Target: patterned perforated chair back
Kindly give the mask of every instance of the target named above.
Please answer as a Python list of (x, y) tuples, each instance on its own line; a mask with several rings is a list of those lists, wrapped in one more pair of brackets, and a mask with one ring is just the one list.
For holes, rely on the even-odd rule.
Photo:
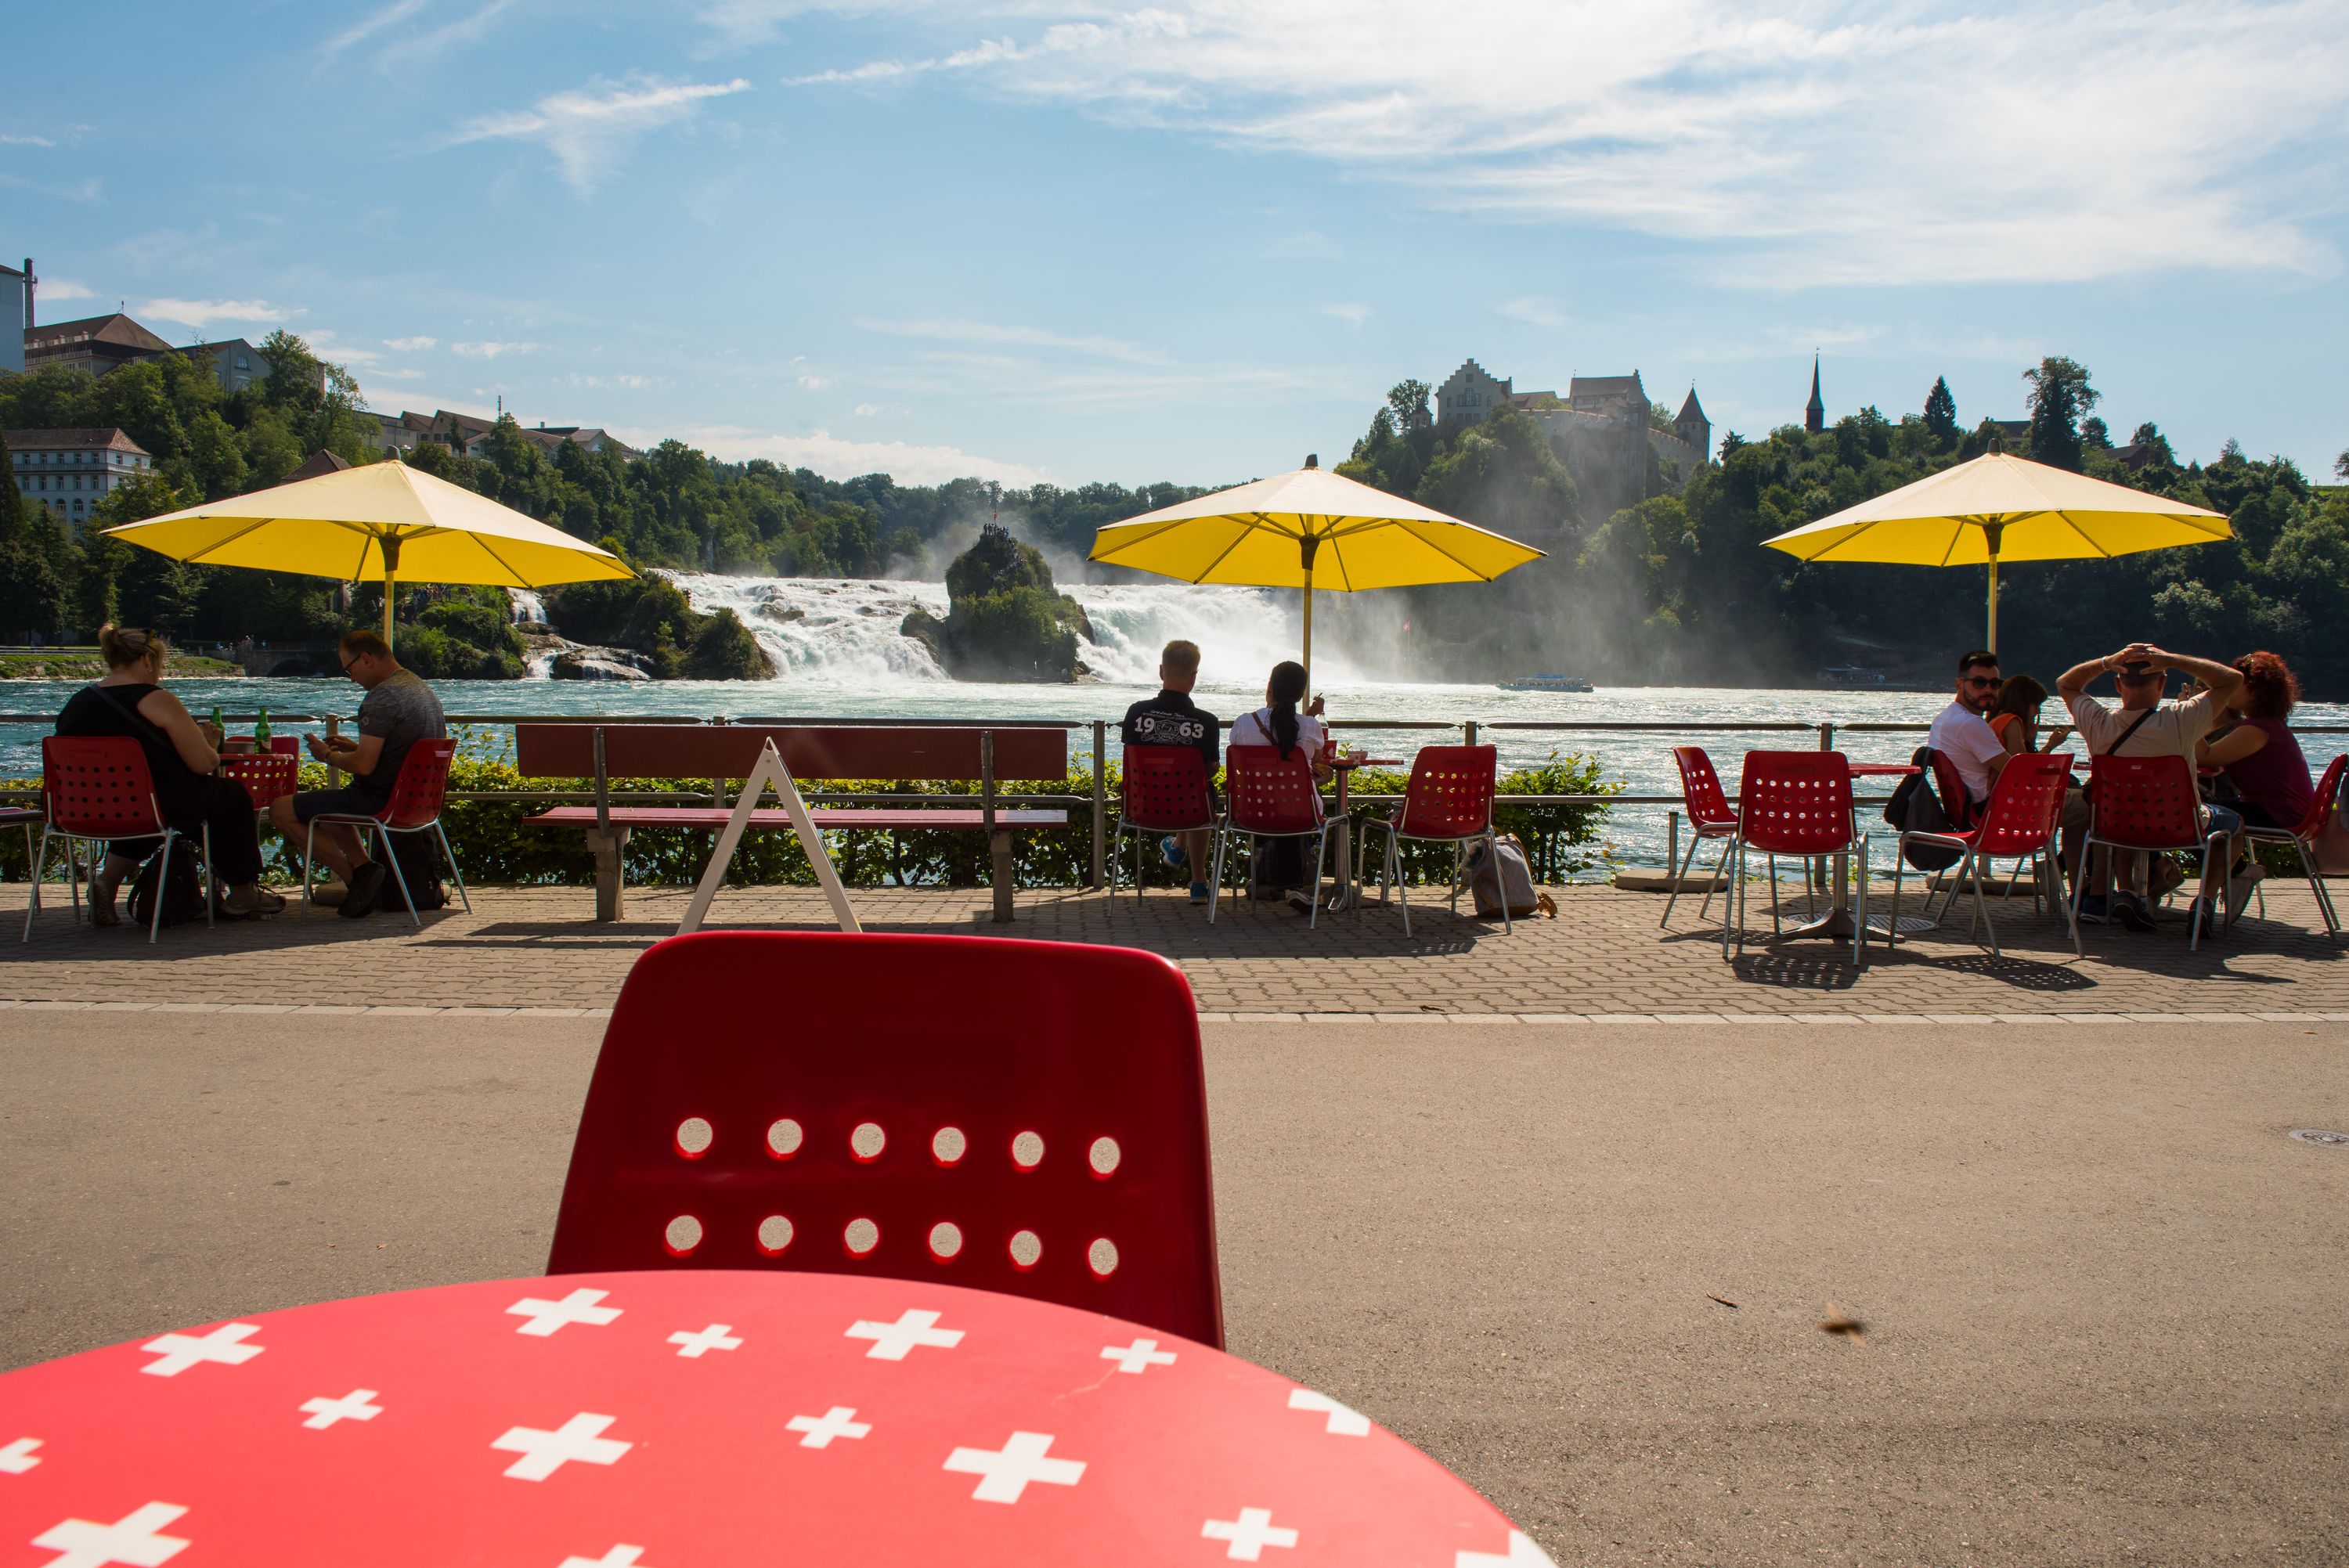
[(1423, 747), (1415, 756), (1399, 830), (1403, 835), (1429, 839), (1465, 838), (1491, 829), (1496, 776), (1496, 748), (1489, 745)]
[(2167, 850), (2203, 848), (2199, 797), (2192, 765), (2181, 755), (2152, 757), (2096, 756), (2091, 761), (2091, 786), (2094, 832), (2099, 840), (2127, 847)]
[(2333, 758), (2320, 778), (2310, 809), (2292, 830), (2296, 837), (2304, 841), (2313, 841), (2322, 832), (2338, 803), (2345, 767), (2349, 767), (2349, 752)]
[(1740, 833), (1748, 846), (1770, 853), (1811, 855), (1833, 852), (1849, 847), (1854, 841), (1851, 782), (1847, 757), (1838, 752), (1756, 750), (1745, 754), (1740, 793)]
[(1155, 830), (1197, 830), (1213, 822), (1206, 761), (1198, 748), (1183, 745), (1137, 745), (1124, 747), (1122, 774), (1123, 818), (1133, 826)]
[(1982, 854), (1995, 857), (2031, 855), (2043, 849), (2060, 822), (2065, 792), (2072, 775), (2073, 758), (2067, 755), (2023, 753), (2010, 758), (2001, 771), (1982, 814), (1976, 845)]
[(160, 833), (163, 828), (148, 758), (138, 740), (125, 737), (51, 737), (42, 738), (45, 805), (49, 824), (58, 831), (88, 837), (132, 838)]
[(1222, 1332), (1203, 1077), (1195, 1004), (1180, 971), (1163, 958), (1129, 949), (957, 936), (725, 932), (668, 938), (638, 958), (615, 1006), (584, 1107), (548, 1264), (549, 1274), (650, 1268), (793, 1269), (936, 1280), (1101, 1311), (1220, 1346)]
[(1237, 745), (1227, 748), (1225, 775), (1229, 825), (1242, 830), (1271, 834), (1311, 832), (1324, 820), (1321, 803), (1306, 748), (1296, 746), (1286, 761), (1274, 746)]
[(1737, 811), (1728, 804), (1716, 770), (1705, 748), (1694, 746), (1673, 747), (1671, 750), (1683, 789), (1684, 810), (1691, 823), (1698, 828), (1735, 824)]
[(277, 798), (295, 792), (298, 778), (298, 758), (291, 755), (273, 753), (222, 758), (222, 771), (227, 777), (243, 785), (253, 799), (255, 809), (265, 809)]
[(449, 768), (456, 748), (454, 740), (443, 739), (413, 742), (403, 759), (389, 799), (378, 819), (388, 828), (404, 829), (428, 825), (439, 815), (445, 795)]
[(1940, 750), (1929, 748), (1927, 752), (1931, 771), (1931, 780), (1951, 827), (1960, 830), (1970, 830), (1974, 824), (1974, 808), (1972, 799), (1955, 764)]

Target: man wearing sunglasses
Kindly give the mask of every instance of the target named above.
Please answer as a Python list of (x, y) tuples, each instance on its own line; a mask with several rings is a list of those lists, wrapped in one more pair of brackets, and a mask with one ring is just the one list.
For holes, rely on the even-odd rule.
[(2002, 681), (1997, 655), (1986, 649), (1967, 652), (1959, 662), (1953, 700), (1932, 722), (1927, 744), (1953, 765), (1974, 807), (1984, 804), (2009, 753), (1986, 717), (1994, 710)]

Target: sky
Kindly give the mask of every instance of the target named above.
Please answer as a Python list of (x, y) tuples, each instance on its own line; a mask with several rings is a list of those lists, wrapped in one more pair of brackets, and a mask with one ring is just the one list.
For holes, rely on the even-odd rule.
[(1817, 353), (1830, 418), (1871, 403), (1898, 417), (1945, 375), (1964, 423), (2023, 414), (2023, 368), (2055, 353), (2088, 366), (2116, 439), (2155, 419), (2184, 457), (2282, 453), (2322, 480), (2349, 441), (2349, 5), (1917, 5), (1164, 0), (1155, 5), (800, 0), (262, 0), (109, 8), (100, 93), (91, 91), (89, 17), (60, 3), (16, 9), (0, 131), (0, 257), (36, 259), (42, 322), (126, 308), (174, 343), (292, 329), (357, 374), (371, 407), (511, 411), (527, 424), (587, 425), (845, 476), (1222, 484), (1344, 456), (1392, 383), (1442, 380), (1468, 356), (1526, 391), (1633, 369), (1672, 408), (1693, 385), (1719, 436), (1799, 421)]

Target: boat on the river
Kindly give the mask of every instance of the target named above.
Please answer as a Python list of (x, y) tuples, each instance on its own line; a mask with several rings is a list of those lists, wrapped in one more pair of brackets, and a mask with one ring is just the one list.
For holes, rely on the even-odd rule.
[(1544, 674), (1505, 680), (1499, 683), (1499, 689), (1509, 691), (1551, 692), (1557, 693), (1588, 693), (1595, 690), (1590, 682), (1583, 676), (1557, 674)]

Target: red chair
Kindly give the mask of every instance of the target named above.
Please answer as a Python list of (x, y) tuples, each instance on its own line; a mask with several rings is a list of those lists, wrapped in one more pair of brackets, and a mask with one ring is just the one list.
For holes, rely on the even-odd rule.
[(1701, 840), (1719, 839), (1723, 847), (1700, 909), (1700, 921), (1703, 919), (1715, 889), (1719, 887), (1731, 855), (1738, 820), (1736, 809), (1729, 805), (1708, 752), (1702, 747), (1683, 746), (1671, 748), (1683, 788), (1684, 813), (1692, 835), (1673, 879), (1673, 884), (1659, 929), (1666, 929), (1681, 886)]
[(273, 752), (269, 753), (222, 757), (221, 764), (222, 775), (243, 784), (253, 798), (256, 810), (265, 810), (276, 798), (295, 792), (298, 778), (298, 756)]
[(1742, 955), (1746, 897), (1745, 857), (1749, 849), (1761, 849), (1768, 856), (1774, 932), (1783, 931), (1775, 859), (1780, 852), (1801, 858), (1857, 852), (1859, 863), (1853, 954), (1857, 964), (1865, 964), (1864, 939), (1867, 928), (1868, 841), (1854, 819), (1849, 763), (1843, 753), (1814, 751), (1750, 751), (1745, 755), (1738, 804), (1739, 823), (1732, 841), (1735, 864), (1729, 895), (1737, 900), (1734, 919), (1724, 920), (1723, 958), (1731, 957), (1733, 927), (1736, 952)]
[(1120, 816), (1112, 835), (1110, 903), (1112, 910), (1121, 866), (1122, 842), (1128, 831), (1137, 834), (1136, 901), (1140, 903), (1143, 874), (1143, 847), (1151, 837), (1169, 833), (1214, 830), (1216, 820), (1204, 755), (1190, 746), (1135, 744), (1123, 748)]
[[(1904, 830), (1899, 835), (1892, 910), (1887, 944), (1897, 944), (1906, 852), (1912, 842), (1951, 847), (1962, 851), (1953, 872), (1951, 898), (1971, 882), (1975, 923), (1987, 933), (1992, 956), (2002, 954), (1981, 891), (1992, 859), (2043, 860), (2050, 854), (2061, 819), (2075, 759), (2071, 756), (2025, 753), (2010, 758), (2001, 771), (1978, 822), (1971, 829), (1939, 831)], [(2077, 948), (2076, 926), (2072, 932)]]
[(1226, 846), (1231, 837), (1243, 834), (1249, 839), (1249, 872), (1253, 880), (1256, 841), (1261, 838), (1313, 838), (1316, 842), (1316, 858), (1311, 880), (1312, 907), (1309, 913), (1309, 928), (1318, 921), (1320, 882), (1329, 828), (1307, 750), (1299, 745), (1285, 761), (1275, 746), (1239, 745), (1227, 748), (1226, 762), (1226, 810), (1216, 828), (1208, 922), (1214, 923), (1221, 891)]
[[(158, 885), (166, 885), (171, 856), (181, 834), (162, 820), (146, 753), (137, 740), (126, 737), (75, 738), (51, 736), (42, 739), (45, 820), (39, 850), (31, 865), (31, 891), (22, 941), (28, 942), (51, 838), (65, 840), (74, 912), (78, 920), (81, 870), (74, 845), (80, 842), (95, 843), (94, 856), (104, 857), (106, 841), (160, 837), (162, 845)], [(219, 890), (212, 873), (208, 826), (199, 836), (206, 882), (206, 923), (212, 924)], [(158, 939), (163, 899), (157, 897), (150, 926), (150, 944)]]
[(291, 735), (273, 735), (270, 740), (270, 755), (300, 757), (300, 747), (298, 738)]
[[(1495, 747), (1489, 745), (1424, 747), (1416, 753), (1404, 802), (1392, 817), (1367, 819), (1355, 879), (1361, 882), (1360, 863), (1366, 854), (1371, 829), (1388, 834), (1381, 869), (1381, 900), (1392, 884), (1399, 903), (1404, 935), (1410, 934), (1406, 885), (1400, 861), (1400, 844), (1406, 840), (1448, 843), (1456, 849), (1451, 892), (1451, 907), (1455, 915), (1461, 882), (1457, 867), (1467, 844), (1486, 844), (1488, 854), (1497, 854), (1493, 818), (1497, 766)], [(1513, 930), (1505, 898), (1502, 902), (1505, 932)]]
[(1180, 971), (1161, 957), (1130, 949), (926, 934), (709, 932), (662, 940), (636, 961), (616, 1003), (585, 1099), (548, 1262), (550, 1274), (653, 1268), (798, 1269), (928, 1280), (1036, 1298), (1129, 1319), (1220, 1346), (1223, 1339), (1203, 1073), (1195, 1004)]
[[(323, 822), (340, 823), (385, 835), (388, 849), (389, 834), (432, 832), (438, 837), (444, 858), (458, 886), (464, 909), (470, 913), (470, 898), (439, 815), (445, 795), (449, 766), (457, 746), (452, 739), (413, 742), (403, 759), (389, 800), (376, 815), (323, 813), (310, 820), (304, 850), (303, 892), (305, 902), (309, 900), (316, 825)], [(396, 855), (386, 854), (414, 923), (420, 928), (421, 921)]]
[[(2088, 791), (2090, 818), (2081, 853), (2089, 858), (2096, 847), (2141, 852), (2199, 851), (2201, 856), (2200, 886), (2206, 896), (2220, 884), (2213, 880), (2213, 869), (2225, 867), (2228, 834), (2209, 832), (2205, 825), (2193, 764), (2183, 756), (2123, 757), (2094, 756)], [(2085, 868), (2074, 886), (2073, 920), (2075, 945), (2080, 902), (2089, 880)], [(2198, 913), (2189, 920), (2189, 953), (2198, 945), (2203, 918)], [(2108, 899), (2113, 880), (2107, 856), (2102, 884)]]
[[(2329, 935), (2338, 935), (2341, 923), (2317, 859), (2316, 843), (2339, 805), (2345, 766), (2349, 766), (2349, 754), (2335, 757), (2320, 778), (2310, 810), (2291, 829), (2246, 826), (2245, 837), (2261, 841), (2292, 844), (2297, 854)], [(2260, 895), (2260, 910), (2264, 918), (2263, 891)]]

